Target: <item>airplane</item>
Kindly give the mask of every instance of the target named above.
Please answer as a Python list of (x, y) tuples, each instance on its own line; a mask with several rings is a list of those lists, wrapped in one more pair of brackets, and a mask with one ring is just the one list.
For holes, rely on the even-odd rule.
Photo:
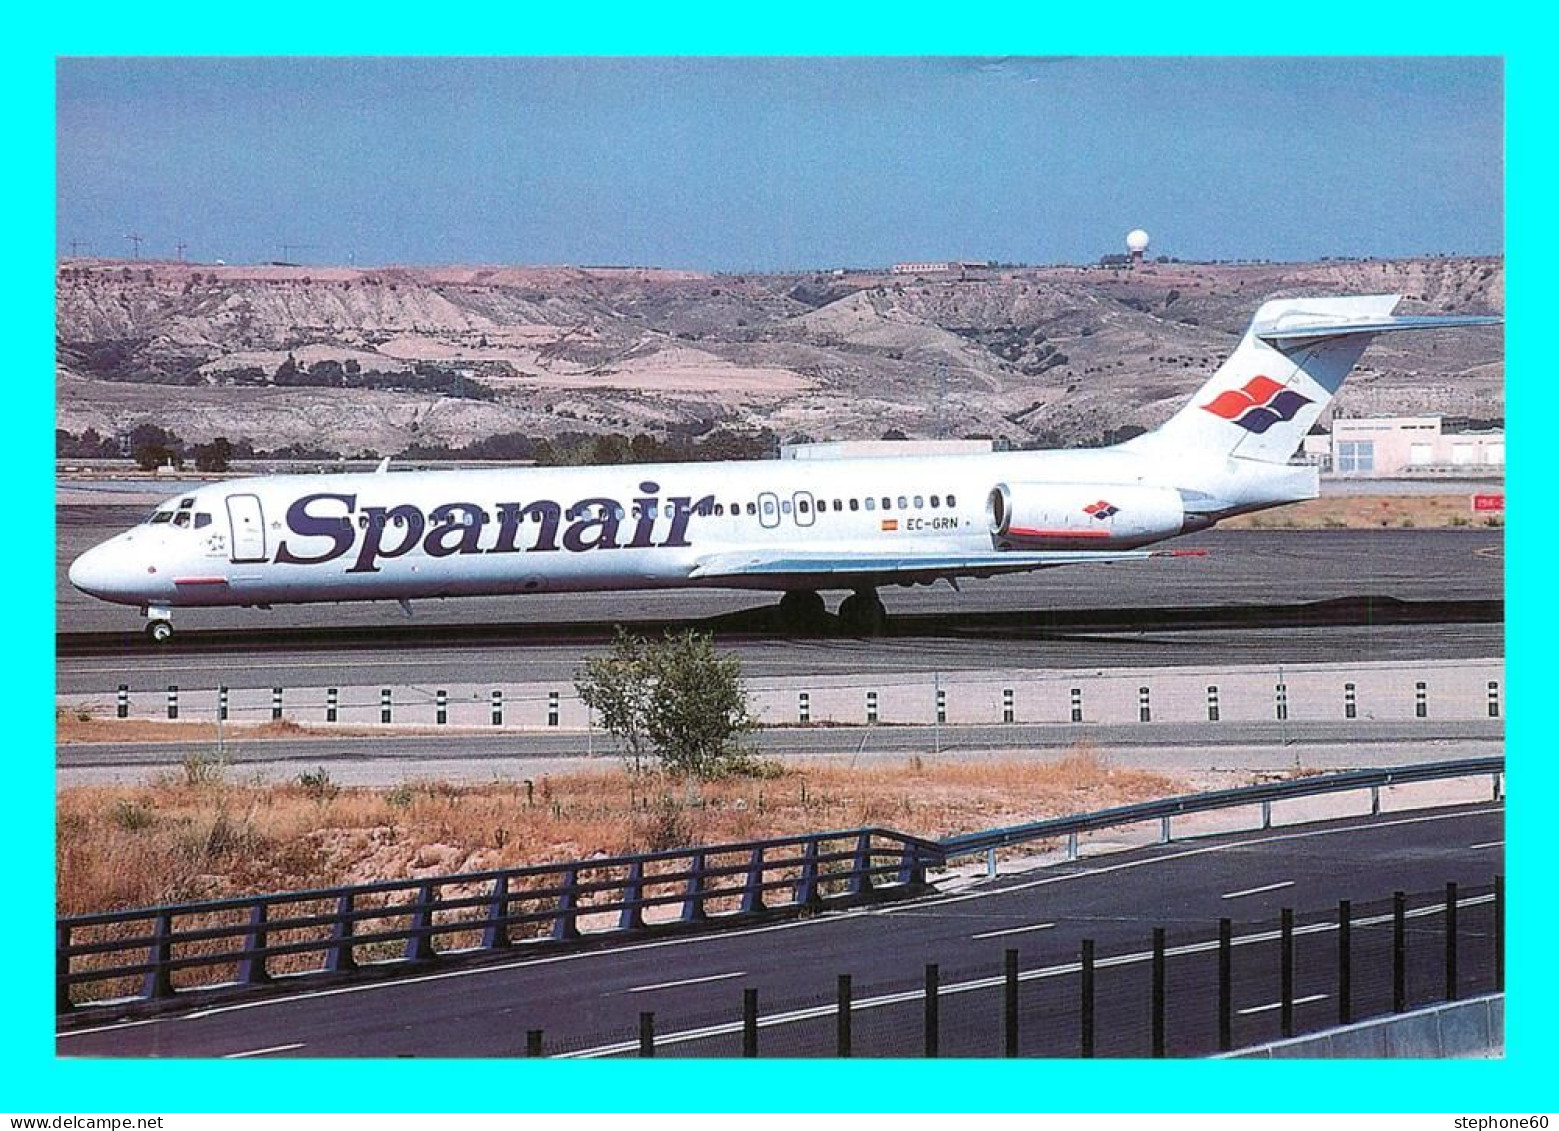
[(779, 626), (803, 630), (827, 619), (822, 591), (847, 590), (837, 614), (842, 630), (875, 636), (887, 622), (878, 587), (948, 582), (1063, 566), (1144, 560), (1200, 551), (1146, 548), (1234, 516), (1318, 497), (1318, 468), (1290, 461), (1373, 337), (1384, 333), (1496, 324), (1498, 316), (1393, 316), (1400, 295), (1278, 299), (1262, 303), (1238, 346), (1196, 394), (1162, 426), (1109, 448), (926, 456), (510, 469), (389, 471), (386, 459), (375, 472), (251, 477), (198, 487), (162, 502), (143, 523), (81, 554), (68, 569), (71, 584), (98, 599), (140, 607), (152, 642), (169, 641), (175, 609), (390, 599), (410, 614), (413, 599), (708, 587), (780, 591)]

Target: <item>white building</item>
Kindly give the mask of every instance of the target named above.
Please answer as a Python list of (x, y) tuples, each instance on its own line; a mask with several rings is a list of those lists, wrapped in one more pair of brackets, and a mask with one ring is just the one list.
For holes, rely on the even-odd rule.
[(1466, 477), (1504, 476), (1505, 439), (1503, 430), (1446, 433), (1439, 416), (1393, 417), (1334, 418), (1330, 437), (1308, 437), (1304, 449), (1307, 455), (1320, 455), (1323, 469), (1334, 476), (1363, 478)]

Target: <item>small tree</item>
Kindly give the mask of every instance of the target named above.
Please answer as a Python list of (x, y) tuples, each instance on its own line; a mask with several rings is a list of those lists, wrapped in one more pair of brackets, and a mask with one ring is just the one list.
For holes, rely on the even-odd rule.
[(755, 764), (738, 739), (757, 726), (749, 711), (738, 659), (718, 654), (710, 638), (691, 631), (650, 642), (619, 630), (609, 654), (588, 660), (575, 682), (580, 698), (599, 715), (603, 726), (623, 744), (625, 755), (636, 771), (642, 769), (645, 756), (657, 758), (664, 769), (673, 774), (709, 779), (747, 771)]
[(225, 437), (219, 437), (209, 444), (197, 445), (194, 449), (196, 469), (203, 472), (224, 472), (228, 470), (233, 453), (230, 441)]

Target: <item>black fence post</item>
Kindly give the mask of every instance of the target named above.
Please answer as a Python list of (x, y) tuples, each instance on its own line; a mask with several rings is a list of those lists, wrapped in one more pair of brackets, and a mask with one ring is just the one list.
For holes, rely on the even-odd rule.
[(622, 904), (618, 926), (619, 930), (636, 930), (644, 928), (643, 911), (643, 859), (635, 859), (629, 866), (629, 871), (623, 887)]
[(1152, 1057), (1164, 1058), (1166, 1047), (1165, 1017), (1166, 1005), (1166, 963), (1165, 928), (1155, 926), (1153, 930), (1152, 951)]
[(745, 988), (743, 994), (743, 1058), (754, 1058), (758, 1057), (758, 992), (756, 988)]
[(654, 1011), (644, 1011), (639, 1014), (639, 1058), (654, 1058), (655, 1052)]
[(706, 865), (706, 855), (702, 852), (692, 852), (689, 858), (689, 867), (681, 916), (682, 922), (703, 922), (706, 918), (704, 895), (704, 889)]
[(1337, 974), (1338, 996), (1338, 1022), (1344, 1026), (1352, 1022), (1351, 900), (1340, 900), (1338, 907), (1338, 967)]
[(269, 907), (263, 902), (258, 902), (251, 907), (248, 931), (244, 941), (245, 956), (239, 962), (237, 980), (241, 985), (258, 985), (271, 981), (266, 964), (267, 934), (265, 928)]
[(1005, 979), (1004, 1010), (1005, 1054), (1009, 1059), (1019, 1056), (1019, 1022), (1018, 1018), (1019, 996), (1019, 951), (1015, 948), (1007, 948), (1004, 953), (1004, 971)]
[(578, 880), (578, 866), (570, 866), (563, 869), (563, 874), (557, 899), (556, 915), (551, 936), (555, 940), (570, 940), (579, 938), (577, 922)]
[(68, 978), (70, 971), (70, 958), (67, 952), (71, 946), (72, 927), (67, 923), (56, 922), (56, 1010), (58, 1014), (68, 1013), (74, 1008)]
[(1218, 1015), (1219, 1051), (1231, 1051), (1233, 1047), (1232, 1034), (1232, 921), (1228, 918), (1220, 918), (1219, 923), (1218, 971)]
[(837, 981), (836, 1054), (839, 1058), (850, 1058), (853, 1052), (852, 1013), (852, 976), (848, 974), (839, 974)]
[(1294, 949), (1293, 942), (1294, 914), (1293, 909), (1285, 907), (1280, 911), (1280, 1000), (1281, 1032), (1284, 1039), (1294, 1036)]
[(925, 966), (925, 1010), (924, 1023), (925, 1057), (936, 1058), (939, 1054), (939, 968), (937, 964), (932, 963)]
[(1081, 1054), (1082, 1058), (1093, 1058), (1095, 1044), (1094, 1023), (1094, 992), (1095, 988), (1094, 953), (1094, 939), (1083, 939), (1081, 943), (1081, 984), (1080, 988)]
[(507, 919), (509, 902), (508, 879), (507, 874), (499, 874), (494, 880), (488, 908), (488, 917), (483, 929), (482, 949), (502, 949), (511, 945)]
[(1502, 875), (1496, 875), (1494, 882), (1494, 920), (1493, 929), (1495, 988), (1496, 992), (1503, 992), (1505, 979), (1505, 950), (1504, 879)]
[(1453, 881), (1446, 883), (1445, 924), (1445, 997), (1448, 1002), (1458, 1000), (1458, 900), (1457, 884)]
[(355, 898), (350, 891), (339, 897), (331, 929), (329, 946), (326, 953), (325, 970), (332, 972), (347, 972), (357, 969), (352, 939), (355, 932)]
[(404, 951), (404, 959), (409, 962), (429, 961), (437, 957), (433, 934), (433, 910), (438, 898), (437, 886), (434, 881), (424, 881), (417, 890)]
[(1406, 974), (1406, 896), (1404, 892), (1398, 891), (1393, 894), (1393, 1013), (1405, 1013), (1407, 1009)]
[(174, 990), (168, 965), (171, 959), (172, 913), (164, 911), (158, 913), (155, 920), (154, 934), (147, 961), (150, 967), (145, 976), (142, 996), (148, 1000), (173, 996)]
[(527, 1030), (526, 1039), (526, 1057), (531, 1058), (539, 1058), (543, 1056), (543, 1030), (537, 1029)]

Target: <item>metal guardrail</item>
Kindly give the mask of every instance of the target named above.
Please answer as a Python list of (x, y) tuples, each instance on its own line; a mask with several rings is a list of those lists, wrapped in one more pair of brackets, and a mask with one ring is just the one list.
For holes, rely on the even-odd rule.
[[(817, 908), (860, 899), (913, 895), (924, 889), (926, 865), (942, 858), (936, 843), (875, 827), (617, 857), (75, 916), (57, 920), (56, 1010), (65, 1014), (79, 1005), (168, 1000), (188, 990), (266, 985), (279, 973), (273, 965), (292, 965), (286, 974), (336, 973), (430, 962), (443, 953), (495, 952), (529, 942), (578, 940), (619, 935), (673, 923), (695, 923), (721, 918), (747, 918), (771, 910)], [(109, 993), (82, 993), (82, 987), (106, 987)], [(299, 969), (298, 956), (313, 956)]]
[(1502, 756), (1478, 758), (1385, 769), (1349, 771), (1177, 797), (944, 838), (938, 845), (946, 859), (971, 855), (1030, 841), (1067, 836), (1069, 857), (1076, 857), (1076, 834), (1155, 820), (1161, 821), (1161, 841), (1170, 840), (1170, 821), (1175, 816), (1250, 805), (1262, 806), (1262, 828), (1270, 826), (1272, 803), (1288, 799), (1364, 789), (1372, 790), (1372, 812), (1379, 812), (1379, 789), (1409, 783), (1488, 775), (1494, 779), (1493, 796), (1497, 801), (1501, 794), (1504, 760)]
[[(75, 916), (57, 920), (56, 997), (58, 1013), (68, 1013), (79, 1006), (166, 1001), (191, 990), (259, 987), (276, 977), (404, 967), (433, 961), (443, 954), (493, 953), (528, 944), (610, 938), (670, 925), (741, 921), (766, 912), (819, 908), (862, 899), (904, 897), (924, 890), (926, 867), (966, 856), (1039, 839), (1068, 837), (1068, 857), (1076, 856), (1077, 834), (1160, 819), (1162, 841), (1168, 842), (1173, 816), (1258, 804), (1267, 828), (1273, 801), (1370, 788), (1377, 813), (1381, 787), (1491, 774), (1498, 800), (1505, 766), (1502, 756), (1388, 769), (1354, 771), (1160, 800), (930, 841), (876, 827), (644, 854)], [(107, 993), (83, 993), (82, 987), (106, 987)], [(296, 956), (316, 956), (299, 966)]]

